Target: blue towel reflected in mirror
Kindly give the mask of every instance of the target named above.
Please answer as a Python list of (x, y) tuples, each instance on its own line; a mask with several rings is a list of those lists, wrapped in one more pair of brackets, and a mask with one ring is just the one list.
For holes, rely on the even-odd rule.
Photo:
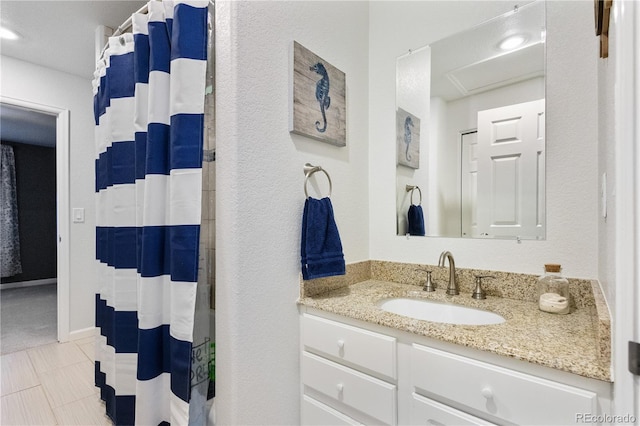
[(425, 228), (423, 212), (421, 205), (413, 205), (413, 204), (409, 207), (408, 214), (408, 234), (416, 236), (425, 236)]

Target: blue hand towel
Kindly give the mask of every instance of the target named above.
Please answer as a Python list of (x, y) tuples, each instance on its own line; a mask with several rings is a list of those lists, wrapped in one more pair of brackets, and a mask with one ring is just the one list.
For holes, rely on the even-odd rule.
[(413, 204), (409, 207), (408, 214), (408, 232), (410, 235), (421, 236), (425, 236), (425, 229), (423, 213), (422, 207), (419, 205), (413, 205)]
[(345, 264), (341, 241), (335, 221), (331, 200), (327, 197), (319, 200), (309, 197), (305, 202), (302, 226), (301, 257), (302, 273), (305, 280), (345, 274)]

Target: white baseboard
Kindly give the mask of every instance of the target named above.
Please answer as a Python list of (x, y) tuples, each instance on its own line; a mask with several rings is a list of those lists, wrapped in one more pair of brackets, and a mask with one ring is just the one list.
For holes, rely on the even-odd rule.
[(48, 278), (44, 279), (25, 281), (9, 283), (4, 283), (0, 285), (0, 289), (3, 290), (17, 288), (29, 287), (36, 286), (53, 284), (57, 284), (57, 278)]
[(84, 329), (72, 331), (69, 334), (69, 340), (72, 341), (78, 340), (91, 337), (95, 337), (97, 333), (97, 328), (95, 327), (89, 327)]

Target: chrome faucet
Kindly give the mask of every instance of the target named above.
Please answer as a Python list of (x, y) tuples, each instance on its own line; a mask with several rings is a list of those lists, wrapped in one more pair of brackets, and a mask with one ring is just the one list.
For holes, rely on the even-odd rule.
[(456, 278), (456, 274), (455, 263), (452, 253), (448, 251), (443, 251), (440, 256), (438, 264), (439, 267), (444, 267), (444, 263), (445, 259), (448, 259), (449, 265), (449, 283), (445, 294), (452, 295), (459, 295), (459, 290)]

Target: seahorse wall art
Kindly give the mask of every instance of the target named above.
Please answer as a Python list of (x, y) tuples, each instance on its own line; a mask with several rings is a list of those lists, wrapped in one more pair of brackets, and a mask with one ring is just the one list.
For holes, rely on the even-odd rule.
[(293, 46), (293, 52), (292, 111), (290, 125), (291, 132), (312, 138), (338, 146), (346, 146), (346, 79), (344, 73), (320, 57), (294, 41)]
[(398, 107), (396, 115), (397, 164), (416, 169), (419, 169), (420, 149), (420, 119), (414, 115)]
[(323, 125), (318, 121), (315, 122), (316, 130), (322, 133), (326, 131), (327, 126), (326, 111), (329, 108), (331, 99), (329, 95), (330, 89), (330, 82), (328, 74), (324, 65), (320, 61), (309, 68), (321, 76), (320, 80), (317, 81), (315, 95), (320, 107), (323, 121)]

